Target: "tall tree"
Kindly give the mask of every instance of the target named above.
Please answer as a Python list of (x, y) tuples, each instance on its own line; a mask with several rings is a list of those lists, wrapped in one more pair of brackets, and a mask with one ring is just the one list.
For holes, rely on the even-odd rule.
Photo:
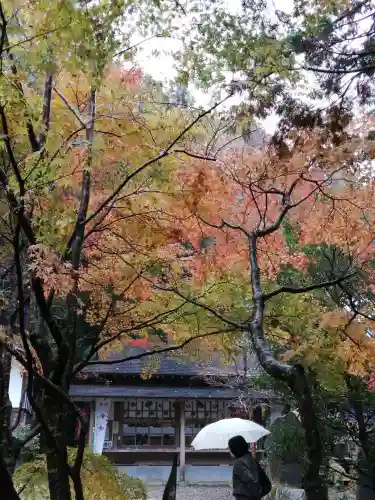
[[(156, 110), (154, 105), (138, 108), (146, 93), (138, 71), (124, 71), (113, 62), (124, 39), (117, 34), (125, 15), (132, 12), (132, 3), (84, 5), (54, 2), (45, 4), (33, 3), (27, 5), (0, 4), (1, 40), (0, 97), (0, 118), (2, 130), (2, 166), (0, 176), (3, 216), (1, 222), (2, 262), (13, 269), (16, 304), (4, 302), (3, 308), (13, 319), (4, 321), (1, 335), (3, 382), (10, 373), (6, 363), (12, 354), (27, 371), (27, 396), (36, 418), (31, 436), (40, 431), (43, 449), (46, 454), (50, 495), (52, 500), (71, 499), (70, 478), (78, 500), (84, 498), (80, 475), (88, 421), (68, 395), (71, 381), (87, 364), (102, 362), (109, 349), (121, 348), (136, 335), (146, 335), (169, 323), (184, 324), (194, 308), (187, 301), (152, 288), (149, 281), (155, 276), (163, 276), (165, 266), (170, 264), (168, 245), (175, 238), (168, 211), (168, 192), (174, 178), (173, 170), (180, 158), (201, 157), (190, 148), (195, 125), (212, 110), (198, 111), (193, 115), (178, 111)], [(68, 465), (64, 422), (73, 409), (81, 423), (78, 449), (74, 465)], [(10, 431), (9, 417), (0, 428), (3, 458), (11, 455), (12, 440), (3, 448)], [(179, 349), (195, 337), (187, 326), (179, 345), (166, 346), (158, 344), (154, 352)], [(82, 319), (93, 328), (84, 354), (80, 353)], [(7, 389), (5, 383), (1, 393), (4, 413), (9, 415)], [(199, 335), (206, 337), (216, 332), (212, 328)]]
[[(367, 266), (373, 254), (372, 241), (372, 182), (363, 166), (363, 160), (371, 157), (371, 144), (362, 138), (355, 137), (333, 150), (330, 146), (332, 137), (323, 132), (289, 134), (286, 150), (272, 149), (247, 156), (233, 152), (222, 158), (222, 163), (211, 165), (199, 161), (181, 172), (185, 195), (174, 204), (184, 215), (180, 220), (181, 240), (190, 242), (192, 283), (200, 284), (200, 295), (198, 299), (190, 286), (181, 287), (176, 276), (170, 275), (168, 285), (160, 283), (160, 288), (173, 292), (204, 309), (208, 315), (248, 333), (261, 364), (266, 372), (277, 379), (285, 381), (296, 397), (305, 432), (308, 458), (304, 484), (308, 498), (327, 498), (327, 491), (321, 480), (320, 473), (323, 457), (322, 443), (309, 384), (302, 364), (283, 361), (271, 351), (267, 333), (266, 312), (280, 295), (306, 293), (344, 283), (356, 275), (358, 264)], [(298, 249), (307, 245), (333, 244), (348, 249), (350, 256), (347, 266), (337, 274), (332, 269), (328, 279), (312, 281), (307, 275), (301, 284), (300, 279), (285, 284), (268, 286), (267, 281), (275, 281), (282, 268), (296, 267), (303, 273), (310, 260), (307, 254)], [(287, 219), (294, 229), (298, 244), (297, 250), (291, 250), (282, 229)], [(361, 339), (370, 354), (373, 350), (373, 341), (365, 337), (362, 330)], [(368, 265), (369, 279), (367, 287), (371, 286), (372, 275)], [(346, 179), (344, 183), (333, 182), (340, 177)]]

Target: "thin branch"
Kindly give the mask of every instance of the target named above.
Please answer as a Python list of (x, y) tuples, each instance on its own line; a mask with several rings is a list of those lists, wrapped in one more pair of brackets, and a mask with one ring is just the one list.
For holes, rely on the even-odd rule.
[(53, 85), (53, 90), (60, 98), (65, 104), (72, 113), (76, 118), (82, 126), (86, 128), (86, 124), (83, 120), (79, 114), (73, 107), (65, 96), (54, 86)]
[[(65, 145), (76, 135), (80, 132), (84, 130), (85, 130), (86, 126), (84, 125), (77, 129), (71, 133), (65, 138), (63, 139), (61, 144), (49, 158), (48, 157), (49, 161), (46, 167), (50, 166), (60, 153)], [(55, 182), (63, 178), (71, 175), (70, 172), (69, 174), (64, 176), (55, 178)], [(25, 179), (26, 181), (33, 171), (33, 168), (28, 174)], [(40, 184), (36, 186), (38, 187), (42, 187), (46, 184)], [(50, 184), (50, 180), (48, 183)]]
[(115, 58), (120, 56), (131, 51), (132, 50), (137, 47), (148, 41), (153, 40), (151, 39), (162, 37), (162, 35), (158, 34), (154, 35), (153, 35), (134, 44), (116, 53), (113, 57)]
[(190, 152), (184, 149), (176, 149), (172, 152), (175, 153), (181, 153), (186, 155), (187, 156), (198, 159), (210, 161), (216, 161), (216, 158), (214, 157), (196, 154), (197, 153)]
[(166, 311), (157, 314), (148, 320), (127, 328), (122, 329), (115, 335), (108, 339), (106, 339), (93, 346), (92, 347), (89, 354), (87, 355), (86, 359), (77, 364), (72, 374), (75, 375), (81, 371), (84, 367), (90, 364), (90, 359), (101, 349), (119, 338), (125, 334), (141, 330), (145, 328), (150, 327), (157, 323), (159, 323), (161, 319), (165, 319), (169, 315), (179, 311), (187, 302), (181, 304), (175, 308), (171, 310)]
[(338, 69), (328, 69), (309, 66), (305, 66), (298, 68), (289, 68), (292, 70), (305, 70), (314, 72), (318, 73), (329, 74), (340, 74), (345, 75), (349, 73), (362, 73), (368, 70), (374, 70), (375, 66), (374, 64), (369, 64), (371, 65), (368, 65), (351, 69), (340, 70)]
[(223, 219), (222, 222), (224, 226), (234, 230), (238, 230), (242, 232), (248, 237), (250, 233), (246, 230), (243, 226), (234, 224)]
[(262, 130), (261, 127), (259, 127), (257, 128), (243, 133), (229, 140), (224, 144), (218, 148), (215, 152), (215, 156), (219, 156), (217, 155), (224, 149), (237, 140), (242, 139), (246, 136), (248, 136), (260, 130)]
[(187, 13), (185, 9), (178, 0), (174, 0), (175, 5), (176, 3), (177, 8), (179, 8), (186, 17)]
[(227, 221), (223, 219), (222, 219), (220, 224), (217, 224), (211, 223), (206, 220), (201, 216), (198, 215), (198, 219), (202, 221), (202, 222), (210, 227), (217, 229), (222, 229), (225, 227), (227, 227), (234, 230), (238, 230), (242, 232), (243, 232), (248, 238), (250, 233), (243, 227), (239, 225), (236, 225)]
[(40, 37), (55, 33), (56, 32), (69, 27), (71, 23), (69, 21), (69, 23), (51, 30), (41, 32), (33, 36), (24, 39), (18, 42), (13, 43), (1, 48), (1, 44), (0, 47), (0, 54), (3, 52), (7, 52), (12, 49), (34, 40)]
[(346, 280), (347, 280), (356, 275), (356, 272), (352, 272), (352, 273), (342, 276), (336, 279), (327, 281), (320, 283), (316, 283), (302, 287), (281, 286), (281, 287), (266, 294), (263, 294), (263, 300), (267, 301), (281, 293), (285, 293), (296, 294), (305, 293), (319, 289), (326, 288), (337, 285)]
[(352, 310), (352, 312), (356, 315), (360, 316), (370, 321), (375, 321), (375, 317), (362, 312), (355, 306), (353, 298), (348, 292), (347, 290), (346, 290), (341, 286), (342, 291), (345, 293), (348, 298), (350, 307)]
[(174, 288), (164, 287), (157, 285), (153, 285), (158, 289), (164, 291), (173, 293), (184, 299), (185, 301), (197, 306), (205, 310), (211, 314), (225, 323), (236, 329), (241, 331), (245, 329), (245, 325), (234, 321), (226, 317), (221, 314), (214, 308), (208, 305), (187, 296), (181, 292)]
[[(271, 225), (267, 227), (262, 230), (257, 230), (255, 234), (256, 238), (263, 237), (272, 233), (279, 229), (285, 217), (290, 210), (301, 204), (310, 197), (312, 193), (309, 194), (297, 202), (293, 204), (287, 203), (284, 207), (279, 215), (278, 219)], [(300, 175), (291, 185), (289, 189), (285, 194), (285, 200), (289, 200), (296, 186), (302, 177)]]
[(159, 154), (143, 163), (124, 179), (110, 196), (100, 204), (100, 206), (86, 219), (85, 224), (87, 224), (97, 216), (107, 205), (109, 203), (117, 197), (117, 196), (130, 181), (149, 166), (168, 156), (174, 147), (187, 132), (191, 129), (204, 117), (209, 114), (229, 98), (231, 97), (231, 94), (216, 103), (208, 109), (200, 113), (189, 125), (184, 128), (168, 146), (165, 150), (160, 152)]

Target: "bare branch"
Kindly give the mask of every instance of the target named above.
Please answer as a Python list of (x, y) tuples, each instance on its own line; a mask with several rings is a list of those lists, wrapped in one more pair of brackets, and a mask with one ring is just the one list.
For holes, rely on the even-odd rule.
[[(267, 227), (262, 230), (257, 230), (255, 234), (257, 238), (266, 236), (274, 232), (279, 229), (285, 217), (290, 210), (301, 204), (310, 197), (312, 193), (309, 193), (308, 195), (297, 202), (293, 204), (287, 203), (282, 210), (277, 219), (273, 224)], [(289, 189), (285, 194), (285, 199), (289, 200), (294, 190), (301, 178), (300, 176), (292, 183)]]

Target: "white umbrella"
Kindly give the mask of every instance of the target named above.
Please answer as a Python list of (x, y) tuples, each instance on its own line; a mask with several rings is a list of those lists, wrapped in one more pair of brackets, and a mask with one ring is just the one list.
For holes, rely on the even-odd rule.
[(192, 447), (196, 450), (227, 449), (229, 439), (235, 436), (239, 435), (243, 436), (247, 443), (252, 443), (269, 434), (268, 430), (252, 421), (238, 418), (232, 418), (228, 419), (224, 419), (208, 425), (199, 432), (192, 443)]

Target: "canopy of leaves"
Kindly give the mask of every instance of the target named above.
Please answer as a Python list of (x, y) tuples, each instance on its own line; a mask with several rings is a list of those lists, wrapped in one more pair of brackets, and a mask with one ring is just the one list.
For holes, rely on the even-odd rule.
[(305, 67), (315, 73), (323, 95), (343, 99), (347, 98), (347, 104), (350, 104), (350, 99), (357, 94), (360, 104), (368, 104), (373, 102), (373, 95), (374, 91), (372, 79), (374, 68), (374, 24), (373, 19), (375, 7), (373, 1), (355, 1), (349, 3), (341, 0), (330, 2), (323, 1), (316, 2), (305, 2), (295, 1), (291, 14), (287, 17), (288, 37), (292, 50), (297, 54), (303, 55)]
[[(150, 93), (150, 85), (144, 84), (140, 70), (122, 70), (116, 64), (103, 68), (96, 94), (95, 138), (91, 146), (87, 144), (85, 122), (90, 119), (87, 109), (91, 78), (77, 68), (71, 68), (70, 63), (59, 69), (54, 78), (48, 134), (42, 151), (27, 153), (29, 142), (27, 127), (30, 113), (36, 117), (41, 106), (42, 81), (29, 85), (26, 74), (17, 80), (24, 88), (25, 100), (13, 91), (12, 83), (3, 78), (3, 93), (8, 96), (7, 120), (13, 149), (19, 162), (19, 175), (24, 179), (25, 201), (33, 213), (32, 224), (36, 241), (27, 248), (26, 267), (44, 283), (46, 296), (53, 290), (56, 304), (65, 317), (64, 303), (77, 277), (69, 259), (63, 257), (75, 228), (77, 212), (82, 199), (82, 175), (90, 162), (90, 195), (82, 257), (79, 268), (79, 302), (78, 313), (90, 324), (95, 326), (103, 346), (102, 355), (107, 344), (117, 335), (120, 349), (128, 331), (147, 336), (154, 324), (162, 323), (163, 315), (178, 319), (182, 338), (181, 322), (190, 315), (181, 299), (165, 293), (160, 302), (157, 289), (152, 287), (152, 279), (163, 274), (165, 266), (169, 266), (174, 255), (167, 247), (176, 238), (168, 209), (170, 192), (174, 184), (176, 166), (185, 147), (197, 143), (203, 130), (198, 127), (186, 134), (179, 143), (181, 153), (173, 151), (163, 159), (163, 167), (155, 160), (144, 172), (142, 165), (165, 149), (173, 139), (195, 117), (177, 108), (169, 108), (155, 99), (155, 95)], [(20, 195), (17, 175), (9, 168), (8, 181), (16, 196)], [(5, 258), (12, 254), (11, 245), (6, 244), (2, 249)], [(7, 241), (9, 229), (7, 221), (3, 225), (3, 239)], [(10, 212), (4, 207), (6, 216), (12, 221)]]
[[(292, 146), (281, 159), (278, 151), (229, 153), (219, 162), (212, 164), (197, 161), (182, 170), (179, 178), (183, 185), (182, 197), (177, 197), (172, 209), (179, 209), (185, 217), (177, 219), (181, 240), (190, 242), (190, 254), (184, 265), (188, 268), (192, 278), (191, 283), (200, 286), (203, 291), (199, 301), (206, 304), (208, 313), (217, 312), (216, 317), (245, 326), (252, 311), (251, 293), (248, 286), (249, 260), (248, 238), (254, 232), (261, 233), (267, 226), (280, 228), (269, 235), (266, 229), (258, 244), (258, 258), (265, 296), (268, 300), (265, 323), (269, 338), (279, 344), (280, 356), (285, 361), (293, 360), (314, 368), (328, 385), (342, 382), (342, 375), (347, 372), (366, 375), (370, 368), (368, 361), (374, 354), (373, 340), (368, 334), (373, 325), (371, 314), (373, 274), (371, 263), (373, 252), (373, 229), (372, 216), (373, 182), (367, 174), (364, 162), (357, 163), (359, 149), (363, 158), (371, 157), (372, 144), (353, 138), (334, 150), (322, 144), (325, 139), (318, 134), (289, 136)], [(169, 286), (186, 294), (186, 283), (181, 290), (177, 275), (169, 274)], [(293, 292), (312, 285), (323, 290), (313, 295), (300, 295)], [(354, 301), (363, 315), (345, 311)], [(338, 286), (327, 289), (324, 283), (338, 278)], [(292, 291), (291, 296), (282, 295), (283, 291)], [(211, 243), (202, 248), (202, 239)]]
[[(245, 0), (235, 7), (222, 0), (189, 3), (185, 18), (190, 20), (175, 36), (180, 36), (183, 47), (177, 56), (182, 81), (198, 82), (204, 87), (212, 86), (241, 94), (247, 104), (241, 107), (241, 112), (245, 109), (249, 116), (265, 116), (275, 110), (282, 116), (289, 115), (301, 123), (301, 118), (310, 125), (320, 120), (320, 115), (327, 107), (327, 103), (334, 105), (339, 103), (340, 113), (351, 108), (356, 104), (373, 104), (374, 40), (374, 4), (371, 0), (348, 2), (344, 0), (330, 1), (322, 0), (317, 2), (295, 0), (286, 6), (279, 4), (272, 6), (263, 0)], [(302, 104), (297, 99), (302, 98), (305, 113), (297, 113)], [(315, 107), (315, 112), (311, 113), (311, 102)]]

